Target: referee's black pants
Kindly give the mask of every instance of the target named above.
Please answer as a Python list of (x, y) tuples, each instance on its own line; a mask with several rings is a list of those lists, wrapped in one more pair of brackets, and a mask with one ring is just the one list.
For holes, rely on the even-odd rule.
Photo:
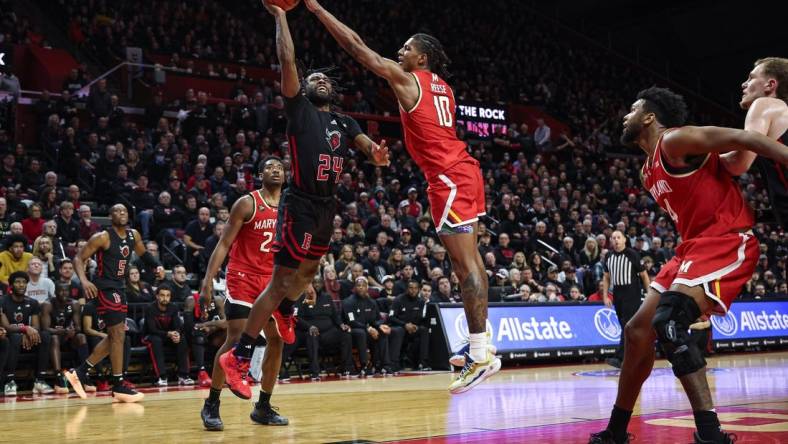
[(614, 293), (614, 308), (621, 327), (621, 334), (619, 348), (615, 356), (617, 358), (623, 362), (625, 347), (625, 327), (627, 323), (635, 315), (642, 302), (639, 288), (636, 291), (631, 291), (618, 293)]

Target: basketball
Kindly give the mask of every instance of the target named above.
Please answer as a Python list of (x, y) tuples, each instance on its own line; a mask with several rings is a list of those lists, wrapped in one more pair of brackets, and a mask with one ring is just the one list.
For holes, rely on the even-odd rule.
[(288, 11), (296, 7), (300, 0), (265, 0), (269, 4), (274, 5), (279, 7), (286, 11)]

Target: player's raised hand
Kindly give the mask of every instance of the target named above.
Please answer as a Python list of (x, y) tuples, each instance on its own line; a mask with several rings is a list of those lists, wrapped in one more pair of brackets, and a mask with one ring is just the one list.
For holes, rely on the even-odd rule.
[(373, 142), (371, 151), (373, 164), (377, 166), (390, 166), (389, 150), (386, 144), (386, 140), (382, 139), (380, 144), (376, 144)]
[(274, 16), (282, 15), (286, 14), (284, 10), (278, 6), (271, 4), (266, 0), (261, 0), (261, 1), (263, 5), (268, 11), (268, 12)]
[(322, 8), (320, 4), (319, 4), (317, 0), (304, 0), (305, 5), (309, 11), (314, 12)]

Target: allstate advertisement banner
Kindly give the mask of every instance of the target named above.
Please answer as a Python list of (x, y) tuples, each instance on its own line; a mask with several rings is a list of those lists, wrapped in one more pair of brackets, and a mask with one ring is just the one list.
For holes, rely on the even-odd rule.
[(788, 337), (788, 301), (743, 301), (733, 303), (726, 316), (712, 316), (711, 321), (713, 328), (713, 339), (717, 341), (761, 338), (782, 337)]
[[(622, 332), (615, 311), (599, 304), (538, 306), (530, 305), (490, 304), (487, 329), (491, 334), (493, 344), (502, 352), (512, 351), (610, 347), (618, 345)], [(711, 316), (714, 342), (745, 339), (781, 337), (788, 338), (788, 301), (751, 301), (747, 302), (735, 302), (726, 316)], [(439, 309), (451, 352), (457, 352), (468, 338), (467, 324), (463, 308), (459, 306), (440, 306)]]
[[(492, 343), (502, 352), (517, 350), (597, 347), (607, 347), (618, 344), (622, 332), (615, 311), (602, 305), (555, 305), (551, 306), (517, 305), (496, 306), (491, 304), (489, 308), (487, 327), (492, 336)], [(439, 307), (451, 351), (456, 352), (463, 346), (468, 336), (467, 321), (462, 307)]]

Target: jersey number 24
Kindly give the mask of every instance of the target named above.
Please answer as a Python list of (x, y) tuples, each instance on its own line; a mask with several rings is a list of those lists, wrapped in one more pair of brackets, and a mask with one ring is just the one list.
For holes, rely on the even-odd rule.
[(327, 154), (319, 154), (319, 163), (317, 171), (317, 181), (329, 181), (329, 175), (326, 171), (333, 171), (335, 174), (335, 182), (338, 183), (340, 178), (343, 167), (344, 158), (337, 156), (331, 156)]

